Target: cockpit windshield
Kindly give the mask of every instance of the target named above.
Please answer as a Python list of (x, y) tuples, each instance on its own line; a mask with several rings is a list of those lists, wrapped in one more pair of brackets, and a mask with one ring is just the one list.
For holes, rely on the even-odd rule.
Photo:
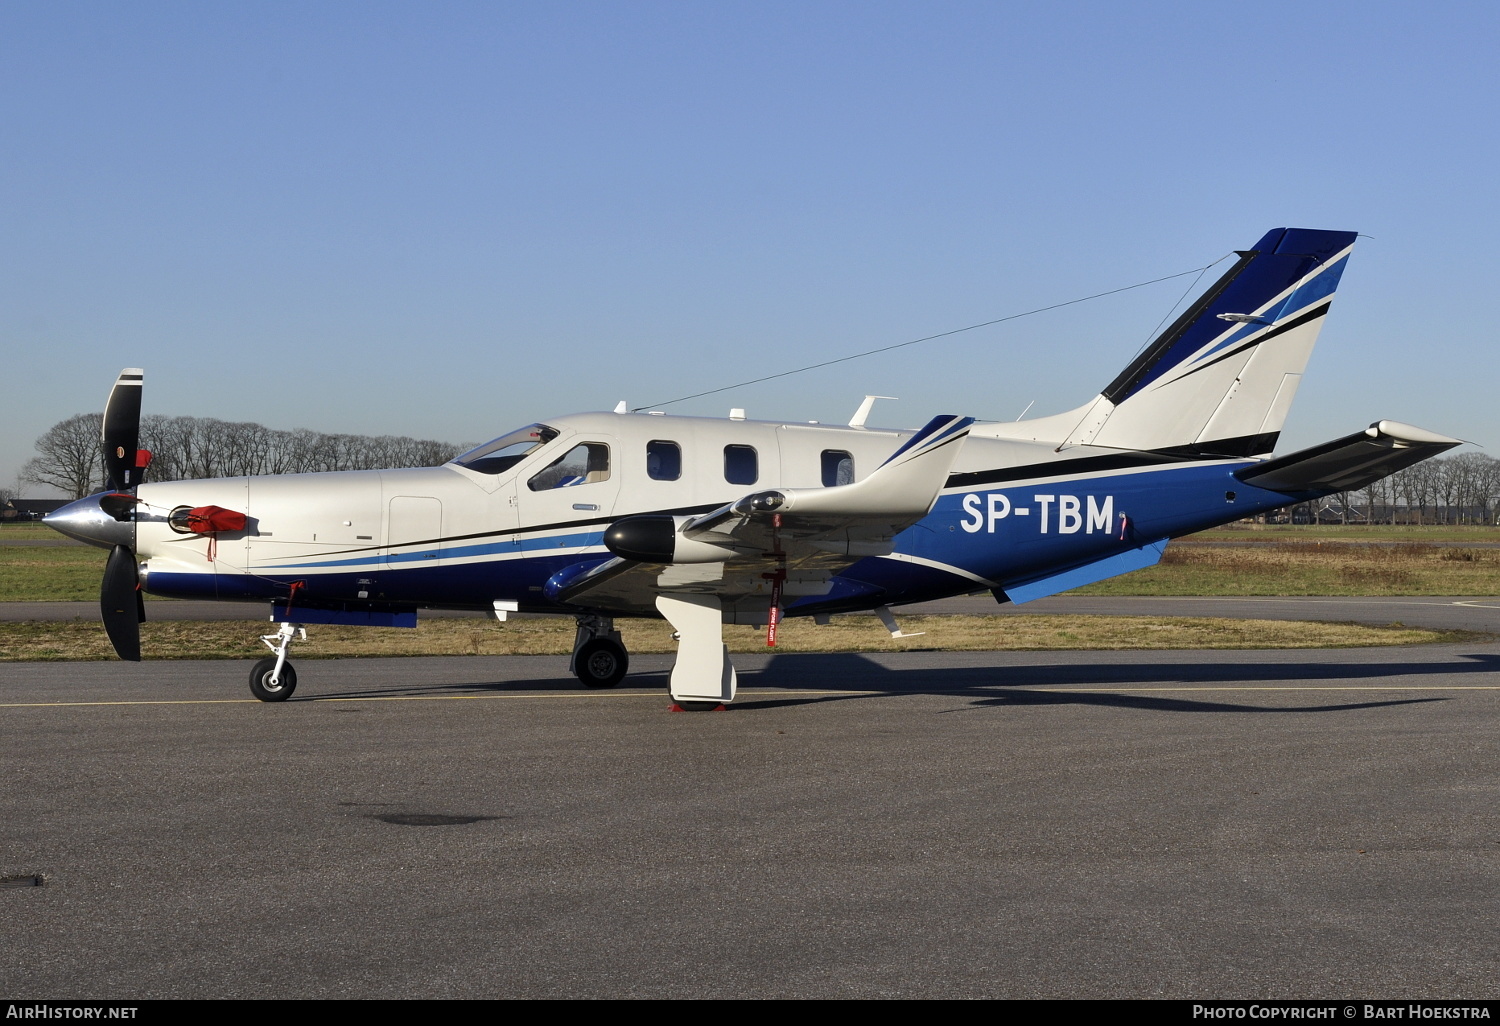
[(470, 470), (487, 474), (499, 474), (511, 468), (532, 452), (558, 436), (558, 430), (538, 422), (476, 447), (456, 457), (453, 462)]

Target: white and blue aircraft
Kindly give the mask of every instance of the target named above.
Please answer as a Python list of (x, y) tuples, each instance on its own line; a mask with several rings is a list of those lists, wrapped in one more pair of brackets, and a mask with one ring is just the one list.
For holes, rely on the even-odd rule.
[(571, 614), (578, 622), (571, 669), (590, 688), (619, 684), (629, 665), (614, 619), (664, 616), (680, 638), (669, 690), (678, 709), (716, 708), (736, 698), (736, 675), (722, 639), (723, 623), (766, 625), (773, 636), (779, 618), (875, 610), (896, 637), (892, 606), (989, 589), (999, 602), (1022, 603), (1157, 563), (1169, 539), (1367, 483), (1461, 443), (1392, 420), (1289, 456), (1270, 457), (1356, 237), (1352, 232), (1276, 228), (1265, 235), (1091, 401), (1066, 413), (1006, 424), (944, 414), (916, 432), (866, 427), (872, 396), (846, 426), (750, 421), (736, 410), (725, 420), (625, 411), (569, 415), (514, 430), (439, 467), (142, 483), (150, 454), (137, 449), (142, 371), (122, 371), (106, 407), (102, 441), (110, 490), (73, 503), (45, 518), (59, 532), (111, 550), (100, 595), (104, 625), (121, 659), (140, 659), (141, 592), (181, 598), (270, 601), (278, 632), (262, 638), (272, 653), (253, 668), (250, 689), (262, 701), (285, 701), (297, 684), (287, 648), (311, 624), (414, 626), (419, 608)]

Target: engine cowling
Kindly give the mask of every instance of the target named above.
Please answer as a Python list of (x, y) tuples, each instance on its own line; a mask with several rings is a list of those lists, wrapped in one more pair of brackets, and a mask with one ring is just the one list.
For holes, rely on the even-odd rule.
[(666, 515), (641, 515), (623, 518), (614, 522), (604, 533), (603, 542), (611, 553), (622, 558), (643, 562), (667, 564), (724, 562), (736, 555), (733, 548), (685, 537), (680, 528), (691, 518)]

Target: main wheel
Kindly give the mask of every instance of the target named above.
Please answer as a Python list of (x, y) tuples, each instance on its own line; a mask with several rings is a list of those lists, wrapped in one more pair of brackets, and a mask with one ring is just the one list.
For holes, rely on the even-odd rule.
[(595, 638), (585, 643), (578, 651), (575, 660), (575, 673), (585, 686), (591, 688), (610, 688), (619, 684), (628, 671), (628, 655), (623, 646), (611, 640), (603, 638)]
[(296, 673), (290, 661), (284, 662), (279, 677), (279, 683), (272, 685), (271, 680), (276, 664), (276, 657), (267, 657), (258, 661), (252, 669), (249, 682), (252, 694), (262, 702), (275, 702), (284, 701), (291, 696), (296, 686)]

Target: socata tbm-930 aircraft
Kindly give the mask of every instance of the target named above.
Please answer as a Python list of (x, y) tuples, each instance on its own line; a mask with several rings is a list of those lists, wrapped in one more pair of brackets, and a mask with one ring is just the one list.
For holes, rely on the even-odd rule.
[(779, 617), (875, 610), (897, 637), (891, 606), (988, 589), (1002, 602), (1021, 603), (1154, 564), (1171, 538), (1367, 483), (1460, 443), (1395, 421), (1280, 458), (1269, 458), (1356, 236), (1348, 232), (1278, 228), (1266, 234), (1090, 402), (1067, 413), (1008, 424), (940, 415), (916, 432), (867, 428), (868, 400), (847, 427), (624, 412), (570, 415), (521, 428), (432, 468), (142, 483), (150, 454), (136, 449), (143, 373), (126, 369), (115, 384), (104, 415), (102, 442), (110, 491), (76, 501), (45, 519), (64, 534), (111, 549), (100, 594), (104, 625), (120, 658), (138, 660), (142, 589), (161, 596), (269, 601), (280, 631), (263, 639), (273, 654), (255, 665), (250, 688), (263, 701), (285, 700), (297, 684), (287, 647), (310, 624), (414, 626), (419, 607), (567, 613), (578, 618), (572, 669), (588, 687), (612, 687), (625, 675), (628, 659), (614, 617), (664, 616), (680, 638), (669, 690), (679, 709), (716, 708), (736, 697), (736, 676), (722, 638), (722, 623), (767, 625), (772, 642)]

